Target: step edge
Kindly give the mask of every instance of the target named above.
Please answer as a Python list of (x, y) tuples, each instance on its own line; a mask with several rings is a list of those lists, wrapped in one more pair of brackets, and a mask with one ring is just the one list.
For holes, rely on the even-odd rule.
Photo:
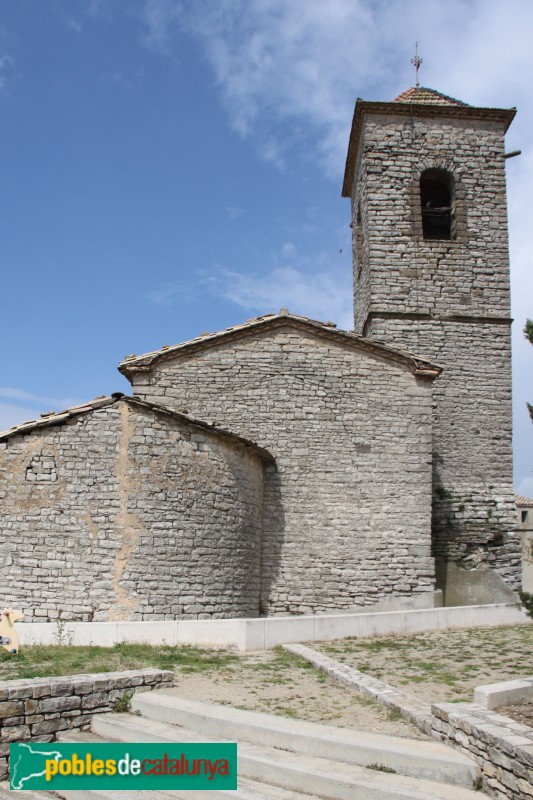
[[(362, 746), (367, 747), (370, 742), (378, 749), (385, 744), (407, 749), (411, 746), (426, 750), (429, 757), (444, 757), (465, 765), (473, 763), (468, 757), (439, 742), (420, 740), (341, 728), (305, 720), (299, 720), (276, 715), (215, 704), (205, 704), (183, 699), (187, 703), (198, 707), (198, 710), (185, 708), (180, 705), (182, 698), (178, 698), (178, 703), (165, 703), (161, 698), (151, 699), (157, 692), (137, 694), (132, 701), (132, 708), (143, 711), (139, 706), (154, 706), (166, 710), (171, 706), (179, 706), (180, 713), (211, 719), (221, 723), (228, 722), (222, 713), (226, 708), (237, 715), (242, 715), (242, 722), (238, 718), (231, 722), (236, 725), (246, 725), (253, 727), (255, 723), (260, 730), (266, 726), (273, 732), (278, 732), (282, 725), (281, 720), (290, 724), (292, 728), (300, 728), (299, 735), (308, 736), (307, 728), (315, 732), (316, 738), (323, 738), (334, 733), (337, 741), (343, 744), (359, 744), (353, 741), (359, 737), (364, 739)], [(296, 735), (298, 731), (292, 730), (279, 732)], [(170, 699), (177, 697), (174, 695), (166, 695)], [(213, 714), (210, 709), (215, 709)]]
[[(372, 780), (368, 784), (368, 777), (369, 770), (362, 766), (350, 764), (346, 766), (355, 773), (362, 773), (362, 777), (367, 777), (363, 782), (368, 789), (374, 788), (374, 784), (381, 784), (384, 789), (388, 788), (391, 781), (409, 784), (404, 788), (411, 790), (415, 788), (425, 791), (426, 795), (420, 795), (420, 800), (424, 800), (432, 794), (427, 795), (429, 790), (444, 789), (451, 791), (450, 800), (453, 800), (454, 793), (460, 799), (460, 791), (464, 796), (465, 800), (485, 800), (484, 796), (470, 788), (443, 782), (398, 774), (382, 773), (378, 770), (372, 771)], [(239, 765), (259, 762), (279, 773), (280, 767), (286, 771), (293, 771), (303, 776), (313, 772), (316, 777), (324, 775), (329, 780), (341, 781), (348, 786), (353, 782), (353, 777), (314, 770), (310, 767), (296, 767), (280, 763), (269, 753), (265, 755), (250, 754), (242, 753), (242, 746), (239, 758)], [(101, 715), (95, 718), (95, 722), (113, 726), (129, 715)], [(156, 730), (160, 728), (167, 729), (173, 727), (160, 723), (155, 723), (150, 719), (149, 723), (155, 728), (153, 735), (162, 736), (166, 731)], [(314, 756), (305, 756), (310, 759), (320, 761), (320, 757)], [(128, 725), (129, 730), (135, 732), (135, 725)], [(167, 730), (166, 735), (178, 732)], [(166, 741), (175, 742), (174, 736)], [(251, 774), (245, 776), (257, 780)], [(277, 752), (282, 753), (287, 751), (280, 750)], [(442, 800), (447, 797), (444, 793)], [(139, 718), (146, 722), (145, 718)], [(266, 750), (273, 750), (265, 747)]]

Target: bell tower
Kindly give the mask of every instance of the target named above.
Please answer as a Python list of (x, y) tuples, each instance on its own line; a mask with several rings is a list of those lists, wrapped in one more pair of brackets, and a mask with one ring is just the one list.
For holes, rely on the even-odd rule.
[(352, 208), (355, 332), (430, 359), (444, 368), (434, 387), (432, 543), (439, 582), (447, 595), (446, 602), (491, 602), (520, 584), (520, 550), (512, 483), (512, 448), (510, 302), (504, 135), (515, 115), (515, 109), (477, 108), (418, 85), (390, 102), (356, 101), (342, 195), (351, 198)]

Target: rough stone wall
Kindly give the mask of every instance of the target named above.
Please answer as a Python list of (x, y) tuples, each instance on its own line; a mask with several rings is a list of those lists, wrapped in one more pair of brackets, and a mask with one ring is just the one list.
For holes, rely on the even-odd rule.
[(13, 437), (0, 444), (0, 497), (3, 509), (0, 525), (0, 541), (4, 555), (4, 603), (23, 610), (27, 620), (75, 619), (79, 620), (192, 618), (257, 615), (259, 604), (261, 523), (263, 495), (262, 463), (254, 450), (183, 422), (122, 401), (64, 423)]
[[(490, 564), (516, 589), (520, 579), (520, 550), (512, 486), (511, 385), (509, 278), (503, 127), (498, 122), (447, 118), (416, 118), (416, 107), (411, 118), (373, 114), (366, 118), (353, 195), (354, 222), (360, 208), (368, 256), (362, 264), (363, 276), (355, 286), (356, 332), (430, 358), (445, 369), (435, 386), (433, 533), (436, 558), (456, 561), (467, 568)], [(420, 174), (427, 168), (444, 168), (456, 177), (455, 209), (456, 236), (455, 240), (423, 240), (419, 188)]]
[(434, 427), (433, 478), (433, 540), (435, 558), (444, 561), (454, 561), (467, 570), (491, 565), (512, 586), (517, 588), (520, 578), (520, 540), (516, 525), (516, 511), (512, 481), (512, 452), (509, 446), (512, 435), (510, 364), (510, 341), (503, 326), (477, 323), (474, 337), (469, 323), (445, 321), (419, 321), (415, 331), (410, 327), (411, 320), (374, 318), (370, 328), (373, 338), (397, 338), (412, 350), (421, 336), (425, 350), (431, 350), (437, 363), (444, 367), (443, 373), (434, 384), (436, 419)]
[(273, 329), (249, 332), (231, 341), (218, 341), (215, 346), (199, 348), (155, 365), (151, 374), (137, 373), (133, 380), (135, 395), (218, 424), (267, 448), (275, 456), (277, 469), (266, 469), (262, 569), (262, 613), (309, 613), (370, 604), (394, 595), (407, 596), (433, 588), (434, 566), (430, 553), (431, 432), (431, 381), (415, 377), (407, 367), (287, 324)]
[(436, 738), (459, 749), (474, 759), (481, 769), (483, 781), (483, 789), (497, 800), (530, 800), (533, 796), (533, 729), (495, 712), (487, 710), (476, 704), (462, 703), (448, 703), (431, 706), (433, 717), (431, 735)]
[(116, 410), (107, 408), (64, 424), (17, 436), (0, 444), (0, 501), (3, 507), (0, 522), (0, 538), (3, 555), (5, 603), (23, 610), (28, 620), (43, 621), (61, 618), (87, 620), (105, 618), (110, 604), (117, 538), (114, 523), (119, 503), (119, 492), (114, 470), (120, 430), (116, 423)]
[[(371, 272), (371, 310), (396, 313), (431, 313), (435, 315), (487, 316), (492, 315), (510, 320), (509, 265), (503, 127), (501, 123), (445, 118), (417, 118), (415, 109), (413, 118), (384, 115), (366, 115), (363, 135), (363, 149), (360, 153), (353, 191), (353, 224), (357, 207), (361, 208), (369, 254), (368, 265)], [(455, 216), (458, 222), (456, 240), (423, 240), (419, 187), (420, 173), (429, 168), (441, 168), (453, 173), (456, 183)], [(356, 318), (356, 332), (363, 332), (364, 319)]]
[(260, 458), (251, 450), (165, 418), (155, 419), (150, 412), (131, 412), (122, 404), (122, 414), (129, 414), (130, 431), (125, 484), (130, 486), (128, 506), (137, 517), (138, 538), (135, 547), (124, 553), (125, 564), (121, 582), (122, 590), (134, 602), (132, 618), (157, 619), (259, 616), (261, 532), (263, 509), (263, 467)]
[(9, 769), (9, 756), (10, 744), (30, 741), (43, 743), (55, 741), (59, 732), (72, 729), (81, 730), (89, 728), (92, 715), (112, 711), (114, 703), (122, 698), (127, 691), (144, 691), (173, 685), (174, 672), (155, 669), (143, 669), (109, 673), (72, 675), (53, 678), (42, 678), (5, 681), (0, 684), (0, 780), (6, 779)]

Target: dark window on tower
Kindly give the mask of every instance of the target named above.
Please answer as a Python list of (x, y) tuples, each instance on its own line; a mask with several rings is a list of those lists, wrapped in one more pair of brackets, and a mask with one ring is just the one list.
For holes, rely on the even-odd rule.
[(528, 511), (526, 510), (522, 510), (521, 513), (521, 519), (522, 523), (523, 523), (527, 522), (528, 518)]
[(449, 240), (455, 238), (455, 182), (453, 176), (445, 170), (437, 169), (428, 169), (422, 173), (420, 180), (420, 192), (423, 235), (424, 239), (432, 239)]

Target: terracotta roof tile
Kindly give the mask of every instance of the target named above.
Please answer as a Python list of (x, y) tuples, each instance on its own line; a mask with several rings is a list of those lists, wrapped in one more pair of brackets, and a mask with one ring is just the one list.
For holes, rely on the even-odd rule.
[(412, 87), (399, 95), (393, 102), (406, 103), (411, 103), (442, 106), (468, 106), (468, 104), (456, 99), (443, 94), (427, 87)]
[(518, 495), (515, 495), (515, 500), (517, 507), (533, 508), (533, 499)]

